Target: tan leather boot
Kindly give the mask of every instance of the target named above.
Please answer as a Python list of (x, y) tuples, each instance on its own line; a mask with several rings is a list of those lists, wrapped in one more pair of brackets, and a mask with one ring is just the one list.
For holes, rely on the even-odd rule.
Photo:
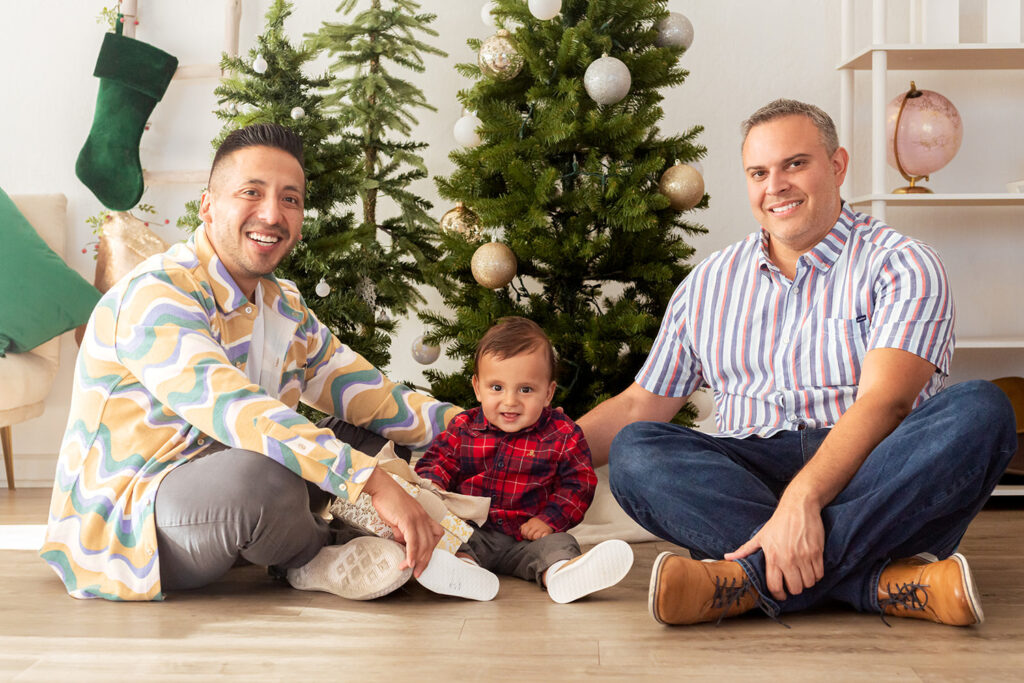
[(894, 561), (887, 566), (880, 575), (878, 589), (878, 599), (884, 615), (926, 619), (940, 624), (964, 626), (983, 623), (984, 617), (979, 597), (965, 557), (957, 553), (944, 560), (931, 562), (919, 556)]
[(700, 561), (687, 558), (665, 551), (655, 559), (649, 591), (649, 609), (655, 620), (663, 624), (690, 624), (718, 620), (744, 613), (757, 605), (758, 595), (741, 566), (735, 561)]

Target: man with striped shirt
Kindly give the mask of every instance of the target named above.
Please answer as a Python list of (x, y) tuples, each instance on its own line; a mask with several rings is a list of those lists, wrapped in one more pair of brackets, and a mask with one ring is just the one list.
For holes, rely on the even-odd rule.
[[(579, 419), (598, 465), (609, 458), (611, 489), (623, 508), (650, 532), (688, 548), (693, 559), (663, 552), (652, 571), (649, 606), (656, 621), (672, 625), (717, 620), (759, 607), (772, 617), (830, 600), (844, 601), (859, 610), (959, 625), (979, 624), (984, 616), (966, 559), (955, 551), (966, 528), (990, 494), (1016, 447), (1013, 412), (1006, 397), (990, 382), (967, 382), (942, 390), (953, 351), (953, 302), (941, 261), (930, 247), (854, 210), (839, 197), (849, 161), (829, 116), (815, 105), (779, 99), (763, 107), (744, 123), (743, 161), (751, 207), (761, 230), (699, 263), (674, 294), (653, 347), (634, 384)], [(714, 390), (719, 433), (713, 436), (668, 423), (702, 384)]]

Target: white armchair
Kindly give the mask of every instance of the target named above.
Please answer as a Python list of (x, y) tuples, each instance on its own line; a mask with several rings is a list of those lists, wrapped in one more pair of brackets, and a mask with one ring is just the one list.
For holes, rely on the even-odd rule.
[[(15, 489), (13, 459), (12, 426), (41, 415), (44, 410), (44, 403), (52, 387), (58, 371), (60, 351), (60, 336), (24, 353), (10, 353), (0, 359), (0, 446), (3, 452), (8, 489)], [(63, 194), (45, 195), (15, 195), (10, 198), (51, 249), (63, 257), (67, 251), (65, 230), (67, 200)]]

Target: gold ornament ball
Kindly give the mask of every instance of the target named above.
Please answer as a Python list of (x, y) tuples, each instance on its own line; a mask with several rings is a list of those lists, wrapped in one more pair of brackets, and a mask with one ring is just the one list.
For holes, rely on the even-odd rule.
[(703, 176), (694, 168), (685, 164), (675, 164), (664, 172), (659, 182), (659, 191), (669, 199), (671, 208), (677, 211), (683, 211), (691, 209), (700, 203), (705, 191)]
[(503, 81), (515, 78), (523, 68), (525, 60), (507, 30), (502, 29), (482, 43), (478, 53), (478, 65), (484, 74), (494, 79)]
[(489, 289), (499, 289), (509, 284), (516, 275), (517, 267), (517, 259), (510, 248), (500, 242), (490, 242), (480, 246), (475, 252), (471, 260), (471, 272), (479, 284)]
[(468, 240), (473, 240), (481, 237), (481, 228), (478, 216), (471, 210), (465, 207), (462, 202), (457, 202), (455, 207), (444, 214), (440, 220), (439, 226), (442, 233), (461, 235)]

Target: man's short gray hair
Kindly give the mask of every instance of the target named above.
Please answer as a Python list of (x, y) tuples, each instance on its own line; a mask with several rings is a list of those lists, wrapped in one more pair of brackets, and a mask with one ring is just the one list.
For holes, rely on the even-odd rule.
[(829, 156), (833, 155), (839, 147), (838, 136), (834, 122), (828, 114), (817, 106), (795, 100), (779, 98), (760, 108), (742, 123), (741, 129), (744, 143), (751, 129), (756, 126), (780, 118), (792, 115), (802, 115), (808, 117), (818, 129), (821, 140)]

